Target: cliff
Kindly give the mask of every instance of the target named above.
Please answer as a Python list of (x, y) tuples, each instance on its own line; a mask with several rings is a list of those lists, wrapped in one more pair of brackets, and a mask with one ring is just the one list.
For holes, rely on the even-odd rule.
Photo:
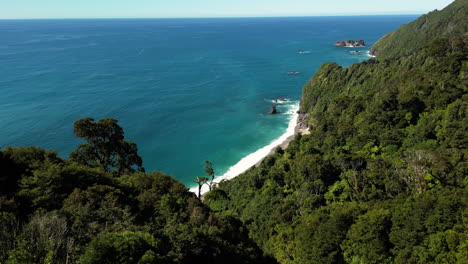
[(466, 263), (466, 232), (463, 228), (466, 203), (466, 176), (468, 172), (468, 140), (466, 136), (468, 129), (468, 36), (466, 32), (466, 9), (468, 1), (456, 1), (444, 10), (431, 13), (387, 35), (376, 43), (372, 50), (379, 57), (344, 68), (334, 63), (324, 63), (303, 89), (300, 113), (309, 117), (310, 135), (297, 135), (285, 150), (278, 149), (276, 154), (268, 157), (258, 166), (230, 181), (221, 183), (217, 191), (206, 194), (206, 203), (214, 210), (239, 217), (249, 230), (249, 235), (266, 253), (281, 263)]
[[(461, 83), (465, 81), (458, 76), (453, 76), (447, 73), (438, 72), (448, 65), (455, 68), (466, 67), (460, 58), (466, 50), (467, 44), (467, 35), (462, 35), (457, 37), (437, 39), (427, 44), (419, 51), (405, 57), (385, 61), (373, 59), (344, 68), (334, 63), (327, 63), (322, 65), (310, 81), (304, 86), (301, 103), (301, 111), (308, 112), (314, 116), (319, 115), (325, 111), (333, 100), (340, 96), (344, 96), (356, 99), (373, 95), (386, 87), (400, 85), (400, 90), (410, 86), (414, 87), (428, 85), (432, 90), (443, 89), (448, 83), (463, 90)], [(439, 79), (435, 85), (431, 83), (434, 78)]]

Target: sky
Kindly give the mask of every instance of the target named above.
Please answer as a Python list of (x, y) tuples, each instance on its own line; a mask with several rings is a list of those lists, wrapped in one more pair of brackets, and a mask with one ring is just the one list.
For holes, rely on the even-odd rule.
[(0, 19), (59, 18), (166, 18), (189, 17), (258, 17), (281, 16), (316, 16), (339, 15), (374, 15), (397, 14), (420, 14), (437, 9), (442, 9), (454, 0), (0, 0)]

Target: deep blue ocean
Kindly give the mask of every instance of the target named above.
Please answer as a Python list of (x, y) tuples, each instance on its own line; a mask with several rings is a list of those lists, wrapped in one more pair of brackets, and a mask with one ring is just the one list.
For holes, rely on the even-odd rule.
[[(369, 47), (386, 33), (418, 17), (414, 16), (308, 17), (284, 18), (164, 19), (46, 20), (0, 20), (0, 147), (33, 145), (56, 150), (64, 158), (82, 142), (73, 135), (73, 121), (86, 117), (98, 119), (108, 117), (118, 119), (125, 132), (126, 139), (137, 143), (147, 171), (162, 171), (175, 177), (190, 186), (194, 177), (203, 175), (205, 159), (213, 162), (216, 175), (222, 175), (243, 157), (267, 145), (286, 131), (294, 104), (298, 104), (302, 87), (323, 62), (335, 62), (344, 66), (368, 59), (367, 48), (340, 48), (333, 45), (335, 41), (347, 39), (364, 39)], [(280, 115), (267, 115), (273, 100), (285, 97), (289, 102), (279, 105)], [(290, 70), (300, 72), (296, 75), (289, 75)]]

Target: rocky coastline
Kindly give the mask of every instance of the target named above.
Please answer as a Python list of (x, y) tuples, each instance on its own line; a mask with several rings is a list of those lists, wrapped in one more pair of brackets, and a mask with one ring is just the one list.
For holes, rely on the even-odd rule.
[[(278, 145), (279, 148), (280, 146), (283, 150), (287, 148), (290, 142), (294, 139), (296, 135), (300, 133), (300, 134), (305, 135), (310, 134), (309, 128), (309, 124), (310, 116), (309, 114), (305, 112), (297, 111), (298, 117), (297, 115), (297, 120), (296, 125), (294, 131), (294, 135), (290, 136), (284, 140), (281, 144)], [(262, 159), (253, 166), (257, 167), (262, 163), (265, 158), (275, 153), (277, 148), (274, 148)]]

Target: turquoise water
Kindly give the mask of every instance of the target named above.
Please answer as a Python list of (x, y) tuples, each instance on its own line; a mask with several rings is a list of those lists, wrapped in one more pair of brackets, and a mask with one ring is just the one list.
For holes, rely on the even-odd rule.
[[(361, 17), (240, 18), (218, 19), (52, 20), (1, 20), (0, 26), (0, 146), (24, 146), (33, 145), (56, 150), (65, 158), (80, 142), (73, 134), (73, 121), (85, 117), (101, 118), (110, 117), (118, 119), (126, 134), (126, 139), (137, 143), (147, 171), (161, 170), (190, 185), (194, 177), (203, 175), (204, 160), (212, 161), (217, 175), (222, 175), (243, 157), (268, 144), (285, 132), (291, 115), (287, 113), (299, 99), (303, 85), (323, 62), (336, 62), (344, 66), (368, 59), (364, 52), (358, 54), (350, 52), (357, 49), (333, 47), (335, 41), (345, 39), (363, 39), (370, 45), (387, 32), (413, 20), (417, 16), (367, 16)], [(287, 97), (290, 103), (279, 105), (280, 115), (267, 115), (273, 98)], [(299, 75), (288, 75), (287, 71), (299, 71)], [(299, 50), (310, 53), (299, 54)]]

